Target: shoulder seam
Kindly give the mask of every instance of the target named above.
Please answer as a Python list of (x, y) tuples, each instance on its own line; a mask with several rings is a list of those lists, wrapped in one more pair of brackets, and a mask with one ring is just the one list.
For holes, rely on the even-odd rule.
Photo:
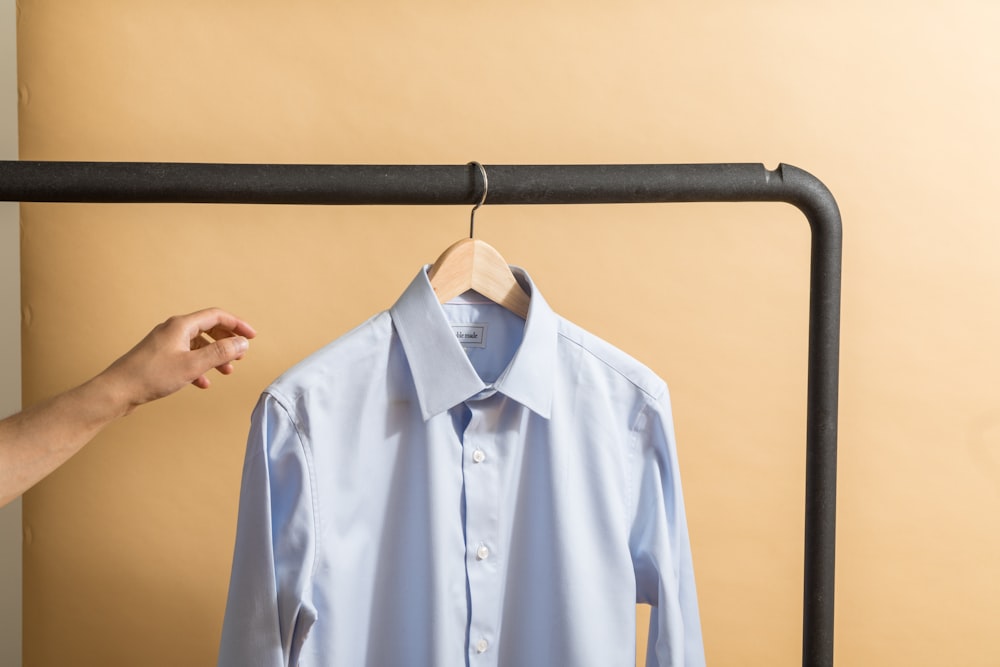
[(578, 347), (613, 371), (646, 396), (654, 400), (659, 400), (664, 393), (666, 386), (665, 382), (650, 370), (650, 372), (658, 381), (658, 389), (655, 393), (640, 384), (626, 373), (589, 347), (560, 331), (556, 333), (562, 338)]
[(299, 420), (287, 396), (277, 388), (268, 387), (263, 393), (270, 396), (290, 421), (295, 433), (296, 438), (307, 466), (310, 489), (309, 493), (314, 535), (313, 554), (313, 561), (309, 576), (314, 580), (320, 560), (320, 514), (318, 504), (318, 487), (311, 447), (307, 444), (308, 440), (303, 433)]

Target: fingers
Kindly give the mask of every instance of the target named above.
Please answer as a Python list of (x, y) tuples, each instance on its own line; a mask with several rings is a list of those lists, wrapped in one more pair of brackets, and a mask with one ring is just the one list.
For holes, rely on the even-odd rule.
[(218, 308), (210, 308), (178, 317), (192, 334), (192, 339), (197, 333), (208, 332), (214, 339), (235, 335), (250, 339), (256, 337), (256, 332), (250, 324), (230, 313)]
[(172, 394), (189, 383), (203, 389), (212, 385), (206, 374), (214, 367), (223, 375), (234, 372), (233, 362), (244, 357), (248, 348), (248, 339), (256, 336), (256, 331), (247, 322), (216, 307), (184, 315), (170, 317), (155, 327), (130, 350), (115, 361), (102, 374), (118, 390), (129, 409)]
[(225, 375), (234, 371), (231, 362), (242, 358), (248, 348), (248, 339), (255, 337), (257, 333), (250, 324), (232, 314), (218, 308), (209, 308), (172, 319), (185, 329), (190, 339), (190, 349), (194, 351), (211, 348), (203, 357), (209, 364), (213, 358), (218, 361), (212, 366)]
[[(203, 362), (199, 362), (198, 369), (201, 370), (201, 366), (205, 363), (210, 363), (214, 357), (222, 360), (219, 365), (215, 366), (216, 370), (225, 375), (231, 374), (234, 370), (231, 361), (239, 359), (245, 354), (245, 348), (241, 355), (237, 349), (232, 351), (223, 349), (209, 351), (210, 358)], [(190, 349), (193, 351), (204, 349), (215, 344), (215, 342), (206, 337), (206, 333), (208, 336), (212, 336), (213, 332), (208, 332), (199, 334), (190, 341)], [(231, 335), (228, 333), (222, 334), (217, 331), (214, 334), (220, 336), (220, 341)], [(240, 354), (230, 360), (230, 357), (234, 354)], [(247, 339), (242, 339), (244, 344)]]
[(213, 342), (209, 342), (200, 336), (192, 339), (192, 354), (197, 362), (196, 371), (202, 373), (192, 384), (200, 388), (207, 388), (211, 383), (203, 373), (209, 369), (214, 368), (223, 374), (231, 374), (234, 370), (232, 362), (241, 359), (248, 349), (249, 344), (247, 338), (240, 336), (231, 336), (222, 338)]
[(202, 375), (191, 382), (191, 384), (201, 389), (206, 389), (211, 386), (211, 382), (206, 376)]
[(204, 389), (212, 384), (205, 373), (213, 368), (225, 375), (233, 373), (235, 369), (232, 362), (241, 359), (248, 350), (248, 339), (256, 337), (256, 331), (250, 324), (230, 313), (218, 308), (209, 308), (184, 315), (174, 316), (165, 321), (158, 329), (160, 338), (170, 342), (167, 346), (177, 351), (183, 350), (185, 359), (182, 364), (192, 385)]
[(249, 346), (249, 342), (245, 337), (239, 336), (232, 336), (219, 339), (204, 349), (213, 349), (216, 358), (221, 362), (214, 367), (226, 365), (233, 361), (241, 359), (247, 351)]

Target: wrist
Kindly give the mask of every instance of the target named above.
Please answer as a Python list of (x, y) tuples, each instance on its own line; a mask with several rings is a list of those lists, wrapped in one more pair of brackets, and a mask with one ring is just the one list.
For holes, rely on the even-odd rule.
[(127, 415), (136, 407), (141, 404), (127, 380), (126, 381), (113, 365), (80, 387), (89, 394), (89, 398), (94, 406), (103, 406), (102, 412), (106, 412), (108, 418), (112, 419)]

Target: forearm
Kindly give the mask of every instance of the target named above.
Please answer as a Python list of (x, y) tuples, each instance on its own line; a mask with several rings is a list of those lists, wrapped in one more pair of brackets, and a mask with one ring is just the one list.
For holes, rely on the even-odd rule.
[(128, 412), (130, 404), (120, 387), (111, 379), (102, 374), (79, 386), (0, 422), (0, 506), (19, 496), (76, 453), (106, 425)]
[(243, 357), (248, 347), (248, 340), (257, 334), (249, 324), (222, 310), (211, 308), (186, 315), (173, 317), (157, 326), (135, 347), (90, 381), (0, 422), (0, 507), (20, 495), (76, 453), (106, 425), (140, 405), (167, 396), (190, 383), (203, 389), (212, 384), (204, 374), (213, 368), (224, 374), (233, 373), (233, 363)]

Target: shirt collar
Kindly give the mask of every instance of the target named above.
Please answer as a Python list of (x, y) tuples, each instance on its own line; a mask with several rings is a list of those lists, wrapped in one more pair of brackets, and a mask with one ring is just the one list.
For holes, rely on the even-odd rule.
[[(408, 361), (424, 420), (451, 408), (490, 387), (479, 377), (458, 341), (430, 284), (425, 265), (389, 311)], [(530, 296), (529, 308), (522, 340), (507, 368), (493, 385), (495, 389), (545, 418), (550, 417), (553, 395), (557, 332), (556, 316), (524, 270), (517, 267), (510, 267)]]

